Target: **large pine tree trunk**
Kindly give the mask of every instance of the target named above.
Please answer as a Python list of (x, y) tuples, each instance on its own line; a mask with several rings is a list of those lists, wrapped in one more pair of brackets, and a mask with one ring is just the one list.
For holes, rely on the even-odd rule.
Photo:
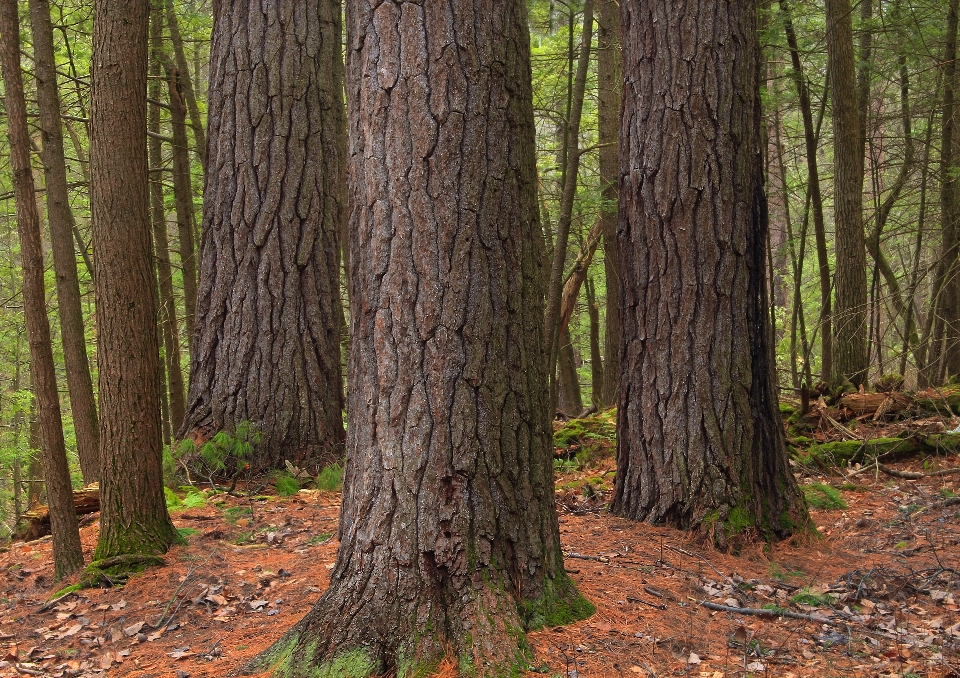
[(281, 466), (286, 458), (300, 466), (318, 466), (342, 459), (344, 451), (342, 367), (340, 363), (339, 282), (339, 228), (345, 216), (345, 125), (340, 6), (337, 0), (308, 3), (287, 0), (266, 5), (245, 1), (222, 6), (213, 34), (208, 134), (211, 140), (204, 205), (200, 285), (187, 412), (181, 435), (203, 439), (250, 421), (262, 435), (252, 463), (258, 468)]
[(381, 3), (375, 11), (364, 0), (350, 0), (347, 11), (351, 154), (351, 340), (348, 445), (338, 557), (327, 593), (298, 625), (248, 669), (276, 668), (286, 676), (346, 675), (341, 667), (352, 660), (356, 675), (418, 675), (450, 651), (470, 676), (508, 675), (518, 665), (525, 628), (568, 621), (590, 611), (563, 570), (554, 500), (549, 402), (544, 354), (542, 242), (537, 211), (533, 119), (526, 0), (427, 0), (423, 3)]
[(150, 555), (164, 552), (178, 537), (165, 507), (161, 467), (161, 423), (159, 399), (159, 359), (154, 292), (155, 283), (149, 218), (146, 103), (149, 0), (132, 0), (121, 5), (108, 0), (96, 0), (94, 21), (90, 155), (91, 163), (91, 198), (95, 275), (101, 432), (101, 520), (95, 560), (124, 555)]
[(834, 209), (836, 240), (834, 341), (832, 382), (838, 384), (848, 380), (857, 386), (865, 382), (868, 370), (867, 339), (867, 303), (866, 260), (862, 208), (863, 159), (860, 142), (860, 128), (850, 0), (826, 0), (828, 68), (830, 78), (834, 119)]
[(598, 30), (598, 131), (601, 148), (599, 152), (599, 168), (603, 201), (601, 215), (603, 234), (604, 271), (606, 289), (604, 342), (603, 391), (595, 394), (594, 401), (601, 407), (610, 407), (616, 403), (620, 371), (619, 348), (621, 325), (619, 263), (617, 244), (617, 212), (619, 164), (618, 145), (622, 84), (622, 55), (620, 9), (618, 0), (601, 0)]
[(30, 141), (21, 72), (18, 6), (16, 0), (3, 0), (0, 4), (0, 59), (2, 66), (5, 111), (7, 118), (11, 168), (13, 172), (17, 219), (23, 275), (22, 295), (42, 442), (42, 451), (48, 499), (51, 510), (51, 524), (55, 578), (59, 579), (79, 569), (84, 564), (76, 515), (73, 507), (71, 485), (63, 434), (59, 399), (44, 288), (43, 274), (44, 270), (40, 224), (30, 161)]
[[(619, 232), (623, 294), (622, 377), (618, 414), (618, 463), (613, 512), (629, 518), (701, 530), (722, 544), (755, 534), (782, 538), (807, 521), (804, 501), (789, 467), (775, 392), (765, 269), (767, 217), (762, 183), (756, 23), (754, 3), (712, 3), (623, 0), (625, 89), (620, 144), (621, 154)], [(675, 46), (669, 52), (656, 49), (665, 43)]]
[(49, 2), (45, 0), (30, 0), (35, 71), (43, 145), (41, 155), (44, 167), (48, 216), (57, 285), (58, 310), (67, 380), (79, 459), (84, 483), (95, 482), (99, 477), (99, 437), (97, 412), (87, 352), (76, 257), (73, 242), (74, 220), (69, 200), (54, 52)]

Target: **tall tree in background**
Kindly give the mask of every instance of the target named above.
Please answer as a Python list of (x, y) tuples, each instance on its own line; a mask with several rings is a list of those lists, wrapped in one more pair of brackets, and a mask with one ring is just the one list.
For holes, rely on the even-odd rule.
[(615, 405), (620, 374), (619, 349), (621, 326), (619, 268), (619, 258), (617, 248), (617, 211), (619, 166), (618, 145), (622, 84), (622, 58), (620, 8), (618, 0), (600, 0), (600, 9), (598, 31), (598, 95), (599, 169), (603, 202), (601, 210), (606, 298), (604, 362), (602, 391), (598, 400), (600, 407), (609, 407)]
[(834, 207), (836, 241), (834, 341), (832, 382), (838, 384), (848, 380), (858, 386), (866, 381), (868, 367), (866, 258), (863, 225), (863, 157), (854, 52), (850, 0), (826, 0), (828, 69), (830, 79), (834, 121)]
[(618, 406), (617, 473), (612, 512), (633, 519), (703, 530), (721, 544), (757, 532), (767, 537), (785, 537), (808, 522), (805, 503), (789, 467), (775, 389), (765, 262), (767, 221), (761, 159), (757, 32), (754, 2), (714, 3), (623, 0), (624, 106), (621, 120), (619, 238), (623, 292), (622, 377)]
[(20, 45), (18, 4), (16, 0), (1, 0), (0, 5), (0, 57), (4, 86), (4, 102), (7, 117), (11, 167), (13, 171), (23, 275), (23, 300), (31, 360), (31, 371), (34, 383), (42, 438), (42, 452), (53, 542), (54, 578), (60, 579), (84, 565), (67, 461), (46, 302), (43, 277), (44, 268), (40, 224), (30, 160), (30, 143), (20, 61)]
[(49, 0), (29, 0), (34, 52), (34, 71), (36, 79), (42, 138), (41, 156), (44, 167), (47, 207), (57, 286), (58, 311), (66, 372), (78, 452), (84, 483), (99, 480), (99, 425), (87, 351), (76, 257), (73, 242), (75, 225), (69, 199), (59, 98)]
[(286, 0), (268, 5), (243, 0), (223, 7), (216, 19), (212, 45), (208, 132), (211, 144), (204, 201), (202, 259), (195, 340), (186, 415), (180, 436), (203, 439), (250, 421), (262, 436), (252, 463), (259, 468), (282, 466), (285, 459), (298, 464), (323, 465), (343, 458), (343, 387), (339, 342), (339, 230), (345, 215), (345, 124), (340, 6), (339, 0), (308, 3)]
[(146, 107), (149, 0), (130, 0), (124, 3), (96, 0), (94, 11), (90, 156), (91, 164), (91, 199), (95, 274), (100, 410), (101, 511), (99, 540), (93, 558), (100, 561), (120, 556), (147, 559), (164, 551), (179, 538), (166, 509), (161, 472), (161, 424), (159, 394), (159, 354), (154, 293), (155, 282), (149, 218)]
[(417, 675), (451, 652), (470, 676), (509, 675), (521, 660), (522, 631), (562, 617), (580, 617), (591, 611), (563, 570), (554, 498), (549, 398), (544, 355), (542, 241), (538, 213), (526, 0), (426, 0), (423, 4), (383, 2), (374, 10), (363, 0), (347, 3), (351, 157), (351, 337), (348, 446), (338, 557), (329, 588), (310, 614), (248, 668), (293, 677), (321, 674), (349, 662), (357, 675)]

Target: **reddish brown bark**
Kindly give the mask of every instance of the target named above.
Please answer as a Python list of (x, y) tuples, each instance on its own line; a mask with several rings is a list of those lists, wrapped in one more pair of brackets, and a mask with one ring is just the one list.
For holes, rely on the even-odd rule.
[(4, 88), (4, 100), (10, 146), (10, 162), (14, 177), (14, 186), (23, 275), (22, 289), (25, 319), (31, 358), (31, 368), (42, 440), (42, 455), (48, 501), (50, 505), (55, 578), (60, 579), (84, 565), (77, 520), (72, 503), (71, 484), (63, 435), (60, 407), (44, 288), (43, 273), (44, 269), (39, 216), (35, 196), (30, 155), (30, 142), (21, 72), (18, 6), (16, 0), (1, 0), (0, 5), (0, 51)]
[(291, 677), (316, 675), (351, 657), (357, 675), (416, 675), (451, 651), (473, 676), (505, 675), (519, 664), (523, 629), (584, 615), (589, 609), (563, 571), (553, 493), (552, 446), (543, 327), (542, 237), (537, 213), (531, 76), (525, 0), (426, 0), (423, 4), (350, 0), (347, 8), (351, 157), (351, 340), (348, 445), (338, 557), (329, 589), (309, 614), (250, 669), (274, 668)]
[(804, 501), (789, 467), (774, 385), (766, 270), (766, 202), (762, 185), (757, 35), (754, 3), (712, 3), (623, 0), (624, 104), (621, 128), (619, 239), (623, 293), (622, 374), (618, 412), (618, 466), (612, 511), (628, 518), (701, 530), (723, 545), (755, 534), (783, 538), (808, 522)]

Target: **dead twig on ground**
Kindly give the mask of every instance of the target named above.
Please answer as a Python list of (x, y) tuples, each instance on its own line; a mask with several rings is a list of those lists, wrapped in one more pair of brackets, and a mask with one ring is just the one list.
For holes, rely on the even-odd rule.
[(824, 624), (840, 627), (847, 627), (845, 623), (837, 622), (820, 616), (798, 613), (778, 608), (774, 609), (745, 608), (729, 606), (702, 600), (697, 602), (697, 605), (713, 610), (766, 618), (770, 618), (783, 617)]

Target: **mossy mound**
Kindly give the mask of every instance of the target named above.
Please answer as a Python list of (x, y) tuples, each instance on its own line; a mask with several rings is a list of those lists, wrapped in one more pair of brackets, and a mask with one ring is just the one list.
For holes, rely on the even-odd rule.
[(790, 451), (799, 463), (834, 466), (844, 465), (854, 461), (882, 457), (886, 459), (894, 459), (906, 457), (920, 453), (924, 448), (919, 442), (911, 438), (878, 438), (864, 441), (841, 441), (811, 445), (807, 448), (795, 447)]
[(960, 385), (948, 385), (943, 387), (917, 392), (914, 396), (917, 407), (922, 414), (929, 415), (955, 415), (960, 414)]
[(589, 417), (570, 420), (554, 432), (554, 445), (559, 448), (565, 448), (576, 445), (583, 445), (598, 442), (614, 443), (616, 439), (616, 407)]

